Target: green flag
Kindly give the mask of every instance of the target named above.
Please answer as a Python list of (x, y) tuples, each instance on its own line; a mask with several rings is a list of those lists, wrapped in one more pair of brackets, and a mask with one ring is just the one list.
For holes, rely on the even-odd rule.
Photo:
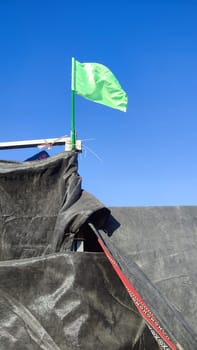
[(72, 72), (72, 89), (78, 94), (88, 99), (101, 104), (126, 112), (126, 109), (128, 100), (127, 96), (125, 92), (120, 85), (118, 81), (111, 71), (105, 66), (101, 64), (95, 63), (81, 63), (75, 60), (74, 61), (74, 66)]

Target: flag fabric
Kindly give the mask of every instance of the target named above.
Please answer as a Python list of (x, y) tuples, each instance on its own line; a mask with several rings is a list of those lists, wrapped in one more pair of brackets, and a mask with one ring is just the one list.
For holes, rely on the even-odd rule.
[(81, 63), (74, 59), (74, 67), (72, 73), (75, 77), (72, 77), (73, 84), (72, 85), (72, 89), (78, 94), (88, 99), (93, 101), (107, 106), (113, 108), (126, 112), (126, 110), (128, 99), (126, 92), (123, 90), (118, 81), (111, 71), (105, 66), (101, 64), (95, 63)]

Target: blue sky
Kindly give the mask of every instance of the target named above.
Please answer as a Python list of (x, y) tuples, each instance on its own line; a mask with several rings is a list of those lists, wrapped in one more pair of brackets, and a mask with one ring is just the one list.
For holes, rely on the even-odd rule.
[[(70, 135), (71, 103), (71, 57), (73, 56), (81, 62), (96, 62), (104, 64), (110, 68), (128, 94), (129, 101), (127, 114), (92, 102), (76, 95), (76, 124), (78, 139), (95, 139), (84, 142), (84, 151), (79, 157), (79, 172), (83, 179), (83, 187), (107, 205), (190, 205), (197, 204), (197, 164), (196, 160), (197, 146), (196, 130), (197, 126), (197, 2), (177, 0), (155, 1), (135, 1), (131, 0), (94, 2), (90, 1), (5, 0), (0, 2), (0, 116), (1, 120), (0, 141), (8, 141), (55, 137)], [(0, 158), (21, 161), (36, 153), (36, 148), (11, 151), (1, 151)], [(49, 155), (63, 151), (63, 147), (54, 147)], [(97, 158), (94, 153), (100, 157), (102, 161)]]

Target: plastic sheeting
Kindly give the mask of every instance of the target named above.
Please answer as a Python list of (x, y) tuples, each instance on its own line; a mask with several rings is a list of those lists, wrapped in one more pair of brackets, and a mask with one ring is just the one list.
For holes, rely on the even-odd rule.
[(156, 350), (158, 346), (135, 307), (128, 294), (103, 253), (93, 252), (71, 252), (73, 241), (79, 237), (86, 239), (85, 245), (89, 251), (97, 244), (92, 233), (88, 229), (87, 223), (91, 222), (97, 229), (104, 228), (111, 212), (106, 208), (95, 198), (81, 188), (81, 179), (78, 174), (77, 155), (73, 152), (61, 154), (45, 160), (22, 163), (1, 161), (0, 166), (0, 319), (0, 350), (71, 350), (80, 349), (84, 350), (93, 349), (124, 350), (128, 349), (141, 350), (151, 349)]
[(142, 349), (138, 346), (144, 339), (139, 340), (139, 335), (144, 329), (144, 323), (137, 313), (121, 283), (105, 257), (102, 253), (62, 253), (57, 254), (51, 254), (46, 257), (23, 259), (16, 261), (8, 261), (1, 263), (0, 268), (1, 285), (0, 296), (0, 308), (1, 312), (0, 325), (0, 350), (31, 350), (38, 349), (47, 350), (88, 349), (107, 349), (111, 350), (126, 349), (130, 350), (137, 343), (135, 349)]
[[(176, 346), (177, 349), (193, 350), (197, 349), (197, 235), (197, 206), (189, 207), (137, 207), (111, 208), (111, 215), (105, 227), (105, 232), (100, 231), (104, 243), (123, 272), (131, 282), (158, 321), (161, 326)], [(164, 346), (163, 349), (168, 348)]]

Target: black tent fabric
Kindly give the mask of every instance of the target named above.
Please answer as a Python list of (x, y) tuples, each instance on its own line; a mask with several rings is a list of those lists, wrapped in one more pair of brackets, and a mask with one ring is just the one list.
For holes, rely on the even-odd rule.
[[(196, 253), (197, 211), (196, 207), (170, 208), (107, 208), (97, 199), (81, 188), (81, 179), (78, 173), (77, 154), (73, 152), (66, 152), (40, 161), (21, 162), (0, 161), (0, 308), (1, 312), (0, 325), (0, 350), (53, 350), (97, 349), (122, 350), (132, 349), (137, 350), (179, 349), (192, 350), (197, 348), (197, 332), (195, 319), (196, 311)], [(137, 306), (135, 298), (131, 298), (114, 270), (115, 263), (123, 275), (140, 295), (144, 303), (151, 311), (158, 321), (157, 327), (153, 327)], [(73, 243), (78, 239), (83, 240), (86, 252), (73, 252)], [(159, 327), (163, 328), (162, 332), (169, 340), (169, 344), (160, 336)], [(105, 255), (98, 244), (96, 234), (104, 248)], [(107, 260), (111, 256), (112, 266)]]
[(139, 207), (111, 208), (111, 215), (105, 228), (105, 234), (103, 231), (101, 236), (105, 244), (112, 255), (114, 260), (117, 261), (122, 271), (132, 283), (134, 287), (139, 293), (145, 303), (150, 309), (155, 316), (161, 326), (167, 333), (178, 349), (197, 349), (197, 256), (196, 252), (197, 246), (197, 207), (191, 207)]

